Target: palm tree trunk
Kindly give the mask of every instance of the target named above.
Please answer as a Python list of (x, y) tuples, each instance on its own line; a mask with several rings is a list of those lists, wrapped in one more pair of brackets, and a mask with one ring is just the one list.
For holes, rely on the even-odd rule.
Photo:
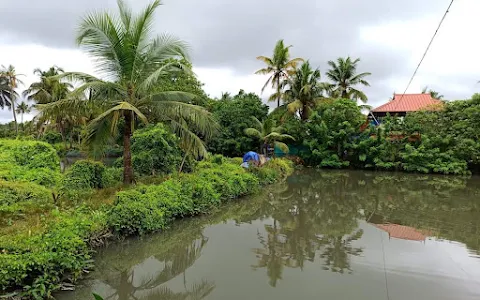
[(277, 103), (277, 107), (281, 106), (280, 105), (281, 96), (280, 95), (280, 80), (278, 77), (277, 82), (277, 97), (278, 95)]
[(185, 153), (185, 154), (182, 160), (181, 164), (179, 168), (179, 173), (181, 173), (187, 156), (188, 155), (191, 148), (190, 146)]
[(308, 110), (306, 108), (306, 107), (302, 109), (301, 113), (301, 117), (302, 121), (306, 121), (308, 118)]
[(11, 89), (11, 106), (13, 114), (15, 130), (16, 132), (17, 137), (18, 135), (18, 124), (17, 120), (15, 104), (15, 100), (13, 96), (14, 91), (15, 90)]
[(123, 179), (123, 183), (128, 185), (133, 182), (133, 171), (131, 155), (131, 139), (132, 129), (131, 125), (132, 121), (132, 117), (131, 112), (126, 111), (124, 115), (125, 123), (123, 138), (124, 149), (123, 152), (124, 166)]

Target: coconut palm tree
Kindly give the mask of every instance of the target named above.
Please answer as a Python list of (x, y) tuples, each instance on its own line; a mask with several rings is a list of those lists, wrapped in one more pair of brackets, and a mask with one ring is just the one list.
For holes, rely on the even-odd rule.
[(187, 93), (158, 91), (159, 81), (173, 72), (188, 71), (179, 60), (187, 57), (187, 45), (182, 41), (166, 33), (152, 38), (151, 31), (155, 11), (161, 4), (159, 0), (153, 1), (138, 14), (133, 14), (131, 10), (122, 0), (118, 0), (118, 16), (104, 11), (87, 15), (80, 24), (77, 41), (81, 48), (95, 60), (97, 73), (102, 77), (100, 78), (84, 73), (68, 72), (55, 77), (59, 79), (78, 80), (83, 83), (71, 93), (69, 101), (56, 101), (53, 106), (61, 106), (67, 103), (71, 107), (82, 104), (85, 94), (92, 92), (99, 96), (89, 100), (99, 102), (104, 109), (102, 113), (88, 124), (86, 143), (101, 143), (118, 130), (119, 124), (123, 124), (124, 168), (123, 180), (126, 185), (134, 182), (131, 156), (131, 136), (136, 124), (140, 122), (146, 123), (150, 119), (168, 123), (179, 136), (183, 145), (188, 145), (197, 156), (206, 156), (207, 152), (202, 140), (193, 131), (205, 137), (212, 135), (216, 128), (216, 124), (211, 116), (204, 108), (178, 101), (193, 96)]
[(281, 141), (290, 140), (294, 141), (295, 139), (291, 136), (287, 134), (283, 134), (283, 128), (279, 126), (280, 127), (275, 127), (275, 122), (273, 119), (267, 118), (263, 123), (255, 117), (251, 117), (255, 124), (255, 127), (245, 129), (245, 134), (254, 137), (258, 138), (263, 143), (261, 148), (264, 155), (267, 155), (267, 149), (269, 145), (274, 145), (281, 149), (285, 153), (289, 152), (288, 146)]
[(37, 104), (45, 104), (64, 99), (67, 97), (69, 91), (73, 88), (72, 84), (67, 82), (63, 82), (53, 77), (64, 73), (63, 69), (56, 66), (51, 66), (48, 70), (44, 71), (40, 69), (35, 69), (33, 73), (39, 77), (39, 81), (35, 82), (30, 85), (28, 89), (23, 92), (23, 95), (32, 99), (36, 101)]
[[(15, 128), (16, 133), (18, 136), (18, 124), (16, 114), (15, 102), (18, 97), (18, 95), (15, 90), (19, 84), (23, 84), (23, 82), (17, 78), (23, 74), (17, 74), (14, 66), (10, 65), (6, 67), (2, 65), (0, 72), (0, 77), (4, 79), (4, 84), (6, 84), (6, 89), (9, 91), (1, 94), (4, 99), (4, 102), (8, 102), (11, 109), (13, 113)], [(5, 98), (8, 94), (8, 100)]]
[(22, 101), (18, 106), (16, 109), (16, 112), (19, 114), (21, 114), (21, 122), (23, 125), (23, 117), (25, 113), (29, 113), (31, 111), (31, 107), (24, 101)]
[(295, 58), (290, 61), (290, 55), (289, 51), (292, 46), (285, 46), (283, 40), (279, 40), (275, 46), (273, 55), (271, 58), (264, 56), (260, 56), (256, 58), (265, 63), (266, 67), (259, 70), (254, 74), (271, 75), (270, 76), (265, 84), (262, 89), (262, 93), (267, 86), (271, 85), (275, 89), (275, 93), (271, 95), (269, 101), (273, 101), (277, 100), (277, 107), (280, 106), (280, 102), (282, 98), (282, 90), (283, 88), (282, 83), (294, 70), (299, 63), (304, 61), (300, 58)]
[(430, 95), (433, 99), (442, 100), (443, 100), (444, 96), (445, 95), (442, 95), (438, 92), (431, 89), (428, 90), (428, 86), (425, 86), (422, 91), (422, 94), (430, 94)]
[(288, 104), (287, 109), (292, 113), (299, 113), (302, 120), (307, 120), (312, 109), (323, 99), (324, 99), (323, 94), (326, 88), (324, 83), (320, 82), (321, 74), (319, 68), (313, 70), (308, 60), (297, 69), (295, 71), (289, 79), (283, 83), (289, 87), (285, 92), (284, 97)]
[(358, 85), (369, 86), (370, 84), (364, 78), (372, 74), (367, 72), (357, 74), (357, 66), (360, 61), (359, 57), (353, 61), (350, 57), (344, 58), (339, 57), (335, 63), (335, 61), (329, 61), (328, 65), (332, 68), (326, 72), (326, 76), (333, 82), (330, 87), (333, 94), (342, 98), (356, 100), (360, 100), (365, 103), (368, 99), (366, 95), (361, 91), (354, 87)]
[(6, 108), (4, 107), (10, 108), (10, 100), (12, 96), (11, 94), (11, 90), (9, 84), (8, 79), (4, 77), (0, 77), (0, 108), (2, 109)]

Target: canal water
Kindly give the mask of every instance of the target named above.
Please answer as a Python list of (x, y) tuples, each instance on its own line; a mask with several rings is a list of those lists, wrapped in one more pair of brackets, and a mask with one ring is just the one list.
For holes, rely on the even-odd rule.
[(375, 300), (480, 299), (480, 177), (469, 178), (347, 171), (325, 171), (307, 170), (289, 177), (285, 182), (269, 187), (260, 194), (230, 203), (211, 215), (176, 222), (167, 232), (117, 243), (100, 250), (96, 256), (96, 270), (77, 286), (77, 291), (60, 293), (57, 299), (92, 299), (93, 291), (106, 299), (190, 299), (233, 300), (258, 299), (267, 300), (316, 299)]

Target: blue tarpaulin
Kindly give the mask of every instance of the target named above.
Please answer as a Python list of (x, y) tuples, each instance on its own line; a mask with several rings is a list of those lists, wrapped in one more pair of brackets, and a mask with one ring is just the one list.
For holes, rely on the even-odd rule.
[(243, 162), (247, 162), (251, 160), (253, 160), (259, 162), (260, 160), (258, 153), (257, 153), (253, 151), (250, 151), (246, 153), (243, 158)]

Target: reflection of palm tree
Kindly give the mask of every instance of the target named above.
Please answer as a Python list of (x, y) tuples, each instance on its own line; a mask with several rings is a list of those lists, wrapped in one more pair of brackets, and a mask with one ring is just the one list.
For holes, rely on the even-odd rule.
[(153, 256), (159, 261), (164, 262), (164, 268), (153, 277), (147, 278), (142, 278), (139, 285), (134, 285), (135, 273), (134, 269), (126, 270), (117, 270), (117, 276), (114, 276), (112, 280), (107, 279), (105, 282), (116, 291), (104, 299), (143, 299), (137, 297), (137, 293), (148, 291), (156, 294), (159, 287), (163, 284), (184, 273), (184, 282), (185, 290), (187, 290), (185, 275), (186, 270), (199, 258), (202, 249), (208, 240), (207, 238), (202, 236), (202, 238), (193, 240), (187, 245), (181, 242), (177, 244), (173, 243), (175, 246), (162, 253)]
[(265, 229), (267, 233), (267, 239), (265, 240), (262, 235), (258, 232), (257, 234), (261, 244), (262, 244), (263, 248), (258, 248), (253, 250), (259, 260), (258, 264), (253, 266), (254, 269), (263, 268), (267, 267), (267, 275), (269, 278), (269, 284), (274, 287), (275, 287), (278, 280), (282, 278), (282, 274), (284, 265), (289, 265), (284, 253), (284, 244), (280, 241), (279, 236), (279, 232), (277, 226), (277, 222), (278, 221), (274, 220), (274, 226), (266, 225)]
[(352, 255), (359, 256), (362, 252), (362, 248), (355, 248), (351, 246), (351, 242), (357, 240), (361, 238), (363, 234), (363, 230), (360, 229), (345, 238), (341, 236), (325, 237), (324, 241), (326, 244), (323, 248), (320, 255), (321, 258), (324, 258), (325, 262), (324, 270), (329, 270), (343, 274), (346, 268), (351, 274), (352, 270), (350, 267), (349, 259), (348, 255)]
[(326, 177), (319, 173), (298, 182), (290, 182), (288, 190), (284, 189), (277, 193), (273, 193), (269, 201), (271, 207), (269, 211), (274, 219), (274, 226), (266, 226), (267, 234), (266, 238), (259, 234), (259, 239), (263, 248), (253, 250), (259, 259), (254, 268), (267, 268), (267, 273), (270, 279), (270, 285), (275, 286), (278, 280), (282, 278), (283, 267), (304, 269), (306, 261), (314, 262), (317, 252), (322, 260), (326, 270), (342, 273), (346, 270), (351, 270), (349, 260), (351, 255), (359, 255), (363, 249), (354, 247), (350, 244), (363, 236), (363, 230), (356, 230), (360, 207), (358, 203), (349, 201), (351, 195), (348, 192), (350, 183), (349, 178), (342, 173), (338, 173), (337, 176), (330, 175)]
[(145, 300), (159, 300), (157, 299), (166, 300), (198, 300), (203, 299), (209, 295), (215, 288), (215, 285), (211, 282), (203, 280), (198, 284), (193, 284), (191, 288), (184, 291), (186, 292), (180, 292), (176, 293), (171, 290), (167, 287), (162, 287), (150, 292), (144, 297), (139, 298)]

